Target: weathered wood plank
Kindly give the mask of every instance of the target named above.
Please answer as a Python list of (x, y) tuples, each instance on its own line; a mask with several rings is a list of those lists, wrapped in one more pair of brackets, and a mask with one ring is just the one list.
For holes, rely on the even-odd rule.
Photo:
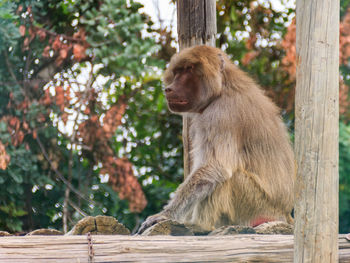
[[(205, 236), (196, 237), (192, 236), (181, 237), (165, 236), (123, 236), (113, 235), (107, 236), (98, 235), (92, 236), (94, 255), (93, 262), (215, 262), (293, 262), (293, 236), (289, 235), (245, 235), (209, 237)], [(49, 262), (88, 262), (88, 247), (87, 236), (28, 236), (24, 237), (0, 237), (0, 262), (4, 263), (11, 262), (32, 263)], [(339, 236), (339, 254), (340, 262), (350, 262), (350, 243), (343, 236)]]
[(308, 262), (320, 263), (325, 262), (337, 262), (338, 204), (338, 147), (339, 93), (339, 0), (297, 0), (296, 18), (297, 36), (296, 42), (297, 58), (297, 71), (295, 121), (295, 150), (298, 167), (297, 180), (297, 188), (295, 212), (296, 217), (295, 224), (295, 263)]

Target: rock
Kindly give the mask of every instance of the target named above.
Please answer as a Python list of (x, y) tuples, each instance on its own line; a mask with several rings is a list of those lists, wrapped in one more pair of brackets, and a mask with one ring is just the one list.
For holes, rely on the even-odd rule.
[(214, 236), (228, 235), (247, 234), (255, 234), (256, 232), (252, 227), (236, 225), (231, 225), (233, 226), (224, 226), (217, 229), (216, 229), (208, 234), (210, 236)]
[(211, 231), (209, 230), (205, 230), (199, 226), (198, 225), (190, 224), (186, 224), (185, 226), (195, 234), (193, 235), (200, 236), (204, 236), (208, 235)]
[(62, 232), (55, 229), (46, 229), (42, 228), (44, 229), (38, 229), (28, 233), (27, 235), (26, 233), (26, 236), (39, 235), (63, 235), (63, 233)]
[(3, 236), (12, 236), (12, 234), (8, 233), (10, 232), (4, 231), (0, 231), (0, 237)]
[(141, 235), (145, 236), (162, 235), (183, 236), (192, 236), (194, 235), (192, 231), (183, 224), (180, 223), (172, 220), (166, 220), (158, 223), (150, 227), (144, 231)]
[(282, 221), (274, 221), (270, 222), (264, 223), (254, 228), (257, 234), (281, 234), (292, 235), (293, 233), (294, 228), (293, 225), (287, 223)]
[(129, 235), (130, 231), (122, 224), (117, 221), (114, 217), (106, 216), (99, 216), (93, 217), (89, 216), (80, 220), (66, 235), (80, 235), (87, 234), (89, 231), (91, 234), (108, 235)]

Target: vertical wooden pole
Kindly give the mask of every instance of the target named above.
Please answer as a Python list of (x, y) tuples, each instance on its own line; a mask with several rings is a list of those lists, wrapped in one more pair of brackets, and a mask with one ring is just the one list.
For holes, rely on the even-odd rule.
[(294, 263), (311, 262), (317, 263), (328, 262), (338, 262), (338, 130), (339, 108), (338, 102), (339, 78), (339, 0), (296, 0), (296, 9), (297, 35), (296, 43), (297, 55), (297, 76), (295, 118), (295, 149), (298, 168), (297, 177), (295, 214), (296, 215), (295, 226)]
[[(216, 0), (177, 0), (177, 18), (178, 38), (180, 50), (195, 45), (206, 45), (215, 46), (215, 39), (217, 30), (216, 27)], [(191, 147), (191, 143), (188, 136), (191, 123), (190, 117), (183, 117), (183, 131), (184, 161), (184, 178), (191, 172), (191, 159), (190, 155)]]

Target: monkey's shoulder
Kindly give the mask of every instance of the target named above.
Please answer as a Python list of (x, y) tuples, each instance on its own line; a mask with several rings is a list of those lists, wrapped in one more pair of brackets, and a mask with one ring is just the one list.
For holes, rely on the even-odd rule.
[(231, 136), (236, 140), (239, 136), (241, 141), (250, 140), (254, 139), (255, 140), (265, 139), (270, 136), (274, 136), (275, 133), (280, 134), (285, 134), (286, 130), (279, 113), (277, 106), (268, 98), (260, 94), (254, 94), (250, 96), (223, 96), (215, 100), (202, 113), (192, 114), (192, 134), (200, 134), (201, 137), (209, 137), (211, 140), (217, 137), (221, 140), (223, 138), (229, 140)]
[(262, 122), (268, 119), (279, 119), (279, 110), (275, 104), (270, 99), (263, 95), (258, 93), (256, 93), (251, 95), (237, 96), (231, 94), (229, 95), (221, 96), (210, 103), (202, 113), (193, 114), (191, 117), (203, 125), (210, 123), (211, 125), (216, 124), (220, 125), (231, 123), (239, 124), (241, 122)]

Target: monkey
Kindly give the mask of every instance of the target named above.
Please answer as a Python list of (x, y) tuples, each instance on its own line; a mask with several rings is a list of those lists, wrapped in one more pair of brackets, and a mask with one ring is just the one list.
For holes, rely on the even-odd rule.
[(170, 111), (191, 118), (189, 137), (192, 145), (191, 154), (191, 172), (177, 189), (173, 197), (159, 214), (148, 217), (139, 229), (138, 234), (158, 222), (169, 219), (185, 224), (198, 226), (202, 230), (210, 231), (222, 226), (229, 225), (257, 226), (262, 223), (273, 221), (293, 222), (291, 215), (294, 203), (295, 165), (293, 152), (287, 129), (282, 120), (279, 109), (255, 82), (253, 79), (231, 62), (228, 56), (218, 48), (203, 45), (185, 49), (173, 56), (164, 74), (165, 95)]

